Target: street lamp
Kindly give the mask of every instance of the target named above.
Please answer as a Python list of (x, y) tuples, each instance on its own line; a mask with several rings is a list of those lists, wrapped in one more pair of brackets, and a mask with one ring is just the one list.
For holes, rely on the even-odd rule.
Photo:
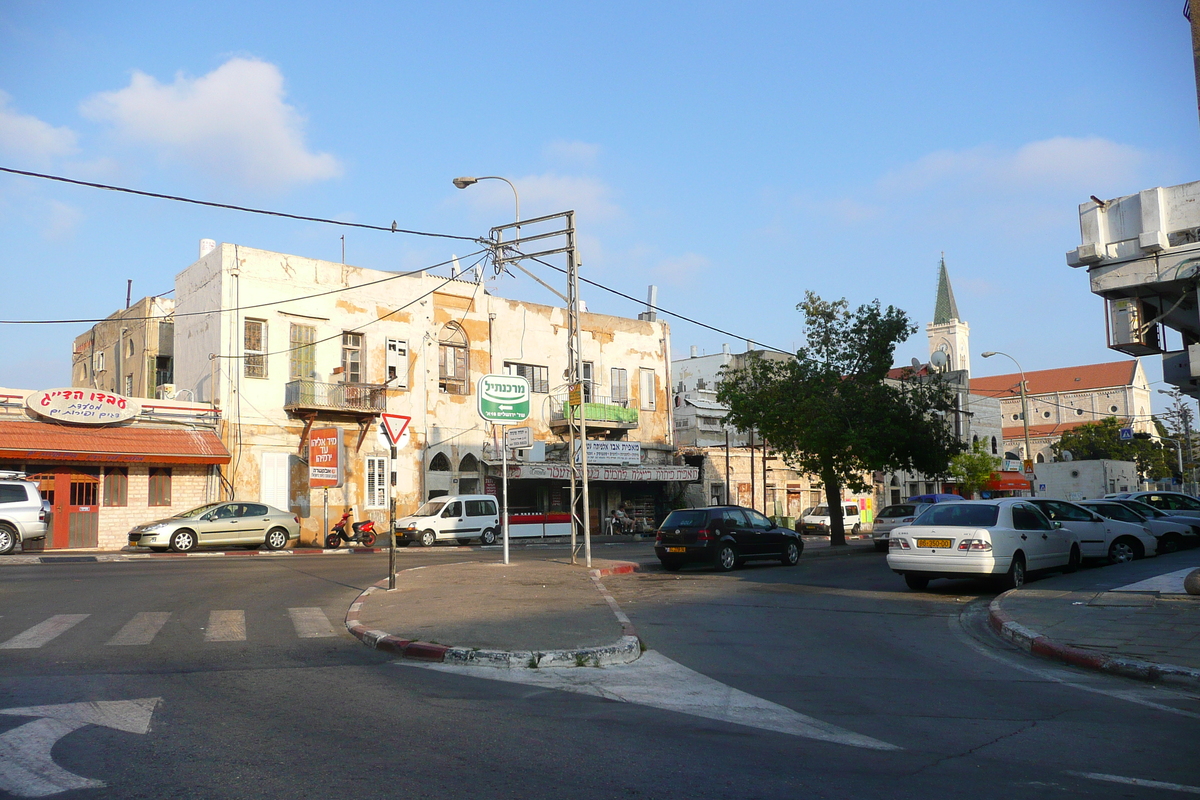
[[(1021, 374), (1020, 392), (1022, 408), (1022, 416), (1026, 454), (1032, 469), (1033, 455), (1030, 441), (1025, 372), (1017, 360), (1009, 354), (998, 351), (989, 351), (981, 354), (983, 358), (989, 358), (996, 355), (1002, 355), (1011, 360), (1017, 367)], [(1030, 485), (1031, 496), (1037, 497), (1032, 479)]]
[[(1192, 457), (1193, 445), (1190, 425), (1191, 419), (1191, 410), (1187, 405), (1178, 389), (1170, 390), (1159, 389), (1157, 392), (1171, 397), (1176, 401), (1173, 410), (1179, 418), (1179, 424), (1183, 427), (1184, 437), (1183, 441), (1188, 444), (1189, 452), (1189, 461), (1195, 461)], [(1181, 475), (1180, 479), (1183, 483), (1185, 492), (1194, 491), (1195, 487), (1194, 472), (1194, 462), (1191, 476), (1194, 480), (1188, 481), (1183, 469), (1182, 452), (1180, 449), (1180, 469)]]
[(491, 179), (503, 181), (508, 184), (514, 193), (515, 205), (515, 221), (520, 223), (520, 208), (519, 195), (515, 186), (510, 180), (500, 176), (484, 176), (478, 177), (462, 176), (452, 180), (454, 186), (460, 189), (464, 189), (479, 182), (481, 180), (487, 180)]

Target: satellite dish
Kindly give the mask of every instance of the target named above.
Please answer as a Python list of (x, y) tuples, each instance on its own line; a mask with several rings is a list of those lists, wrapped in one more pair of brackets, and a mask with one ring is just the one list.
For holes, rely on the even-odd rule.
[(911, 359), (911, 365), (914, 370), (919, 370), (922, 366), (922, 362), (915, 357)]
[(1073, 461), (1074, 455), (1068, 450), (1064, 450), (1061, 454), (1062, 459), (1067, 462)]
[(933, 367), (939, 371), (946, 368), (949, 363), (949, 357), (944, 351), (938, 350), (931, 354), (930, 358), (930, 362)]

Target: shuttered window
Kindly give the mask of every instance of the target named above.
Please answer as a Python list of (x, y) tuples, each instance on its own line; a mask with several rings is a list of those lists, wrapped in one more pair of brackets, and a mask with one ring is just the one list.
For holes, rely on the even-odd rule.
[(245, 377), (267, 378), (266, 343), (266, 328), (267, 324), (265, 320), (246, 319), (244, 323), (244, 373)]
[(366, 508), (373, 509), (383, 509), (388, 507), (387, 496), (387, 459), (383, 457), (367, 457), (365, 474), (366, 482)]

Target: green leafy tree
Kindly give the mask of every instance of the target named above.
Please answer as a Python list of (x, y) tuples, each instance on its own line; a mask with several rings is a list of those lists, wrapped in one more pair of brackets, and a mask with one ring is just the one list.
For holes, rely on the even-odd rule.
[[(1081, 425), (1064, 433), (1058, 442), (1052, 445), (1052, 450), (1057, 458), (1062, 458), (1065, 452), (1070, 452), (1074, 460), (1088, 460), (1109, 459), (1135, 462), (1141, 476), (1149, 478), (1159, 478), (1177, 474), (1172, 457), (1161, 444), (1150, 439), (1147, 434), (1137, 434), (1133, 440), (1120, 440), (1120, 430), (1127, 424), (1114, 417), (1107, 417), (1097, 422)], [(1166, 435), (1165, 428), (1155, 420), (1159, 435)]]
[(861, 493), (869, 488), (863, 476), (873, 470), (913, 470), (932, 475), (945, 474), (950, 457), (963, 449), (942, 416), (954, 412), (954, 391), (939, 379), (886, 381), (896, 346), (917, 331), (904, 312), (893, 307), (882, 308), (878, 300), (851, 311), (846, 300), (827, 301), (809, 291), (798, 309), (805, 315), (805, 344), (792, 360), (750, 358), (744, 367), (724, 373), (717, 398), (731, 409), (725, 420), (742, 431), (757, 430), (790, 467), (819, 476), (831, 514), (831, 545), (845, 545), (841, 498), (844, 486)]
[(965, 497), (972, 498), (990, 480), (993, 473), (1000, 467), (1001, 459), (989, 453), (982, 441), (975, 441), (970, 451), (957, 454), (950, 460), (948, 473), (955, 478), (960, 489)]

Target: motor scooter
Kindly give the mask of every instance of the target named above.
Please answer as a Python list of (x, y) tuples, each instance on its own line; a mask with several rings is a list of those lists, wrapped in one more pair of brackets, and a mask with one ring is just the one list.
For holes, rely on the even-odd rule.
[(375, 544), (377, 536), (374, 530), (375, 521), (369, 519), (361, 522), (354, 522), (351, 526), (352, 534), (348, 535), (345, 530), (351, 515), (351, 511), (345, 511), (341, 518), (332, 528), (325, 540), (326, 547), (330, 549), (337, 549), (343, 541), (349, 544), (357, 543), (369, 548)]

